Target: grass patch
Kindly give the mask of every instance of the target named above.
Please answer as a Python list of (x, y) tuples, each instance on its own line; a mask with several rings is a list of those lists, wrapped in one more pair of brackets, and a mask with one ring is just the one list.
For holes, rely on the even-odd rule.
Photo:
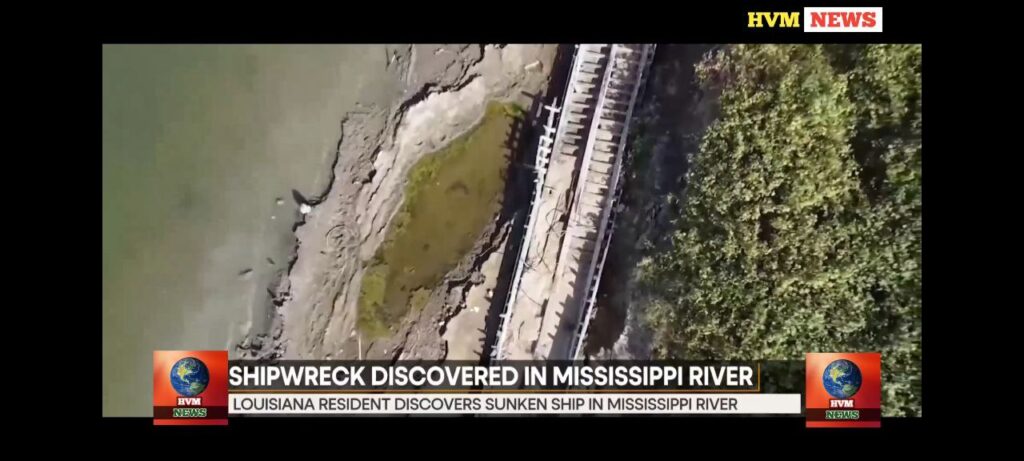
[(410, 304), (413, 310), (418, 311), (422, 309), (426, 304), (429, 299), (430, 294), (432, 290), (425, 288), (419, 288), (413, 292), (410, 300)]
[(371, 336), (380, 336), (387, 333), (387, 328), (373, 313), (379, 311), (384, 304), (386, 283), (386, 276), (389, 268), (385, 265), (380, 264), (370, 267), (364, 274), (361, 287), (359, 313), (358, 319), (361, 330)]
[(432, 289), (471, 249), (482, 231), (500, 209), (510, 155), (506, 146), (515, 119), (523, 117), (526, 111), (514, 105), (491, 102), (483, 120), (469, 132), (453, 140), (448, 146), (421, 159), (410, 172), (405, 186), (404, 201), (364, 277), (359, 299), (359, 328), (370, 337), (382, 337), (409, 312), (410, 308), (420, 309), (424, 306)]

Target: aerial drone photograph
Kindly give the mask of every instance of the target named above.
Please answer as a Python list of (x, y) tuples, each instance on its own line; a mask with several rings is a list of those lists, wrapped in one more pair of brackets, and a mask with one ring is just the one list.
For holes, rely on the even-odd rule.
[[(800, 361), (809, 353), (880, 353), (878, 372), (849, 361), (824, 364), (825, 388), (833, 400), (854, 402), (869, 374), (878, 373), (881, 417), (922, 416), (922, 45), (910, 43), (360, 44), (110, 44), (102, 45), (102, 345), (103, 417), (154, 417), (154, 351), (225, 351), (229, 361), (406, 362), (493, 364), (516, 362)], [(176, 364), (169, 381), (183, 398), (202, 394), (218, 371), (204, 359)]]

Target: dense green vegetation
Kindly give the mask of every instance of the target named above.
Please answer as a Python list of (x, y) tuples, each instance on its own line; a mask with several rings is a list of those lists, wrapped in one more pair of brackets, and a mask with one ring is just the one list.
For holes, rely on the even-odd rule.
[(405, 187), (403, 204), (389, 227), (384, 241), (364, 274), (359, 301), (359, 328), (371, 337), (384, 336), (411, 308), (418, 309), (425, 305), (431, 291), (441, 280), (471, 249), (483, 230), (500, 209), (509, 157), (507, 143), (514, 120), (524, 115), (523, 109), (511, 104), (491, 103), (480, 123), (468, 133), (454, 140), (443, 149), (425, 156), (411, 170)]
[(641, 267), (641, 283), (653, 296), (649, 320), (657, 339), (656, 354), (661, 357), (686, 358), (802, 359), (806, 351), (881, 351), (883, 358), (883, 414), (888, 415), (920, 415), (921, 295), (921, 47), (913, 45), (740, 45), (710, 55), (699, 65), (698, 75), (705, 90), (720, 94), (720, 116), (704, 135), (700, 150), (692, 159), (671, 249), (653, 257)]

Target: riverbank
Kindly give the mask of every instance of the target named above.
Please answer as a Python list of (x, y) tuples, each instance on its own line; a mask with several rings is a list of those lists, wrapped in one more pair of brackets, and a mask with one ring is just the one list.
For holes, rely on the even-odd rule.
[(432, 291), (422, 308), (411, 312), (382, 339), (364, 341), (357, 327), (359, 290), (365, 274), (401, 204), (404, 186), (410, 170), (424, 155), (436, 151), (466, 131), (482, 116), (489, 100), (511, 102), (536, 110), (536, 94), (544, 88), (556, 48), (552, 45), (417, 45), (394, 51), (389, 64), (406, 76), (405, 97), (388, 107), (373, 107), (367, 112), (346, 116), (329, 192), (315, 200), (311, 210), (294, 229), (298, 243), (286, 276), (273, 291), (273, 322), (267, 332), (256, 332), (239, 344), (235, 354), (242, 357), (335, 358), (443, 358), (447, 350), (441, 332), (445, 323), (464, 303), (462, 287), (498, 245), (491, 244), (501, 227), (491, 222), (473, 247)]

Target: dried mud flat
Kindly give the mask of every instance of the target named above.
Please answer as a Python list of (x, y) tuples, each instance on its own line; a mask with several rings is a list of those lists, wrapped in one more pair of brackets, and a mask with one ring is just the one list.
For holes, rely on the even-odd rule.
[[(339, 359), (444, 359), (448, 353), (447, 336), (480, 338), (486, 316), (479, 315), (483, 283), (492, 288), (511, 226), (499, 216), (483, 231), (473, 250), (434, 288), (425, 307), (410, 312), (388, 336), (371, 341), (362, 337), (357, 328), (357, 304), (362, 276), (401, 203), (406, 176), (417, 161), (470, 129), (483, 115), (489, 100), (507, 101), (536, 109), (540, 94), (546, 89), (558, 46), (552, 45), (406, 45), (388, 47), (388, 70), (405, 82), (405, 92), (391, 107), (369, 107), (347, 114), (342, 121), (342, 133), (328, 191), (311, 200), (312, 209), (295, 225), (296, 246), (286, 274), (275, 287), (270, 287), (270, 331), (253, 331), (231, 353), (238, 358)], [(457, 358), (467, 358), (473, 341), (462, 341)], [(467, 308), (466, 297), (471, 295), (477, 311)], [(467, 315), (450, 325), (459, 332), (447, 328), (452, 319), (461, 314)]]

